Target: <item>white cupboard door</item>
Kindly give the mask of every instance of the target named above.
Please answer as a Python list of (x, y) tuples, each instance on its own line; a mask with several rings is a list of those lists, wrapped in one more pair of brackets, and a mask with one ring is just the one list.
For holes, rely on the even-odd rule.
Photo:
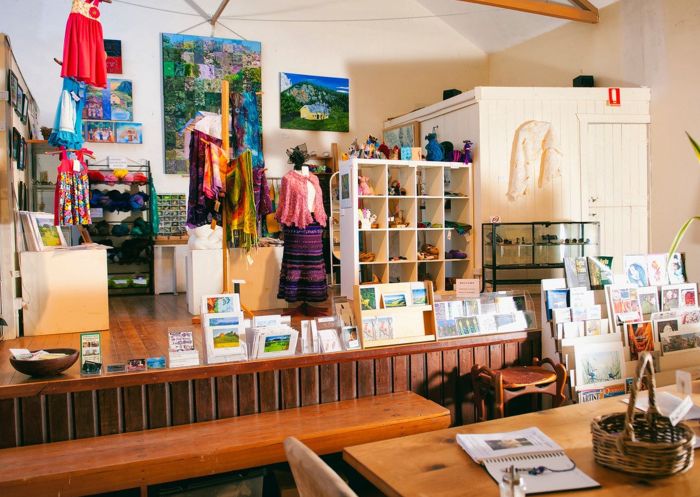
[[(581, 118), (581, 159), (582, 211), (585, 220), (598, 221), (601, 226), (600, 255), (614, 256), (614, 272), (622, 272), (624, 255), (648, 253), (649, 244), (648, 188), (648, 125), (644, 122), (614, 122), (614, 119), (625, 120), (629, 116), (595, 116), (590, 120)], [(609, 122), (598, 122), (605, 119)]]

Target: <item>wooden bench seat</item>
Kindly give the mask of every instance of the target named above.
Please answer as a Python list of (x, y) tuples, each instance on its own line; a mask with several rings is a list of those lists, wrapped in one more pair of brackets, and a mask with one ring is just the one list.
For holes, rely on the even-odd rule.
[(344, 447), (445, 428), (451, 424), (449, 410), (411, 392), (396, 393), (219, 420), (137, 432), (6, 449), (0, 450), (0, 493), (3, 497), (20, 496), (76, 496), (130, 488), (141, 488), (143, 496), (148, 485), (260, 466), (285, 461), (283, 439), (293, 435), (319, 454), (339, 453)]

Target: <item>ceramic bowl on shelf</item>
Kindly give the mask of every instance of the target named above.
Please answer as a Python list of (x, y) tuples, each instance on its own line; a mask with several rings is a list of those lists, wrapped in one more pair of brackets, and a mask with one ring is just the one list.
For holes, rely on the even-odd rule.
[(78, 360), (79, 353), (76, 349), (66, 348), (56, 348), (52, 349), (42, 349), (49, 353), (62, 353), (67, 355), (51, 359), (39, 360), (23, 360), (10, 357), (10, 363), (17, 371), (33, 377), (44, 377), (57, 375), (69, 368)]

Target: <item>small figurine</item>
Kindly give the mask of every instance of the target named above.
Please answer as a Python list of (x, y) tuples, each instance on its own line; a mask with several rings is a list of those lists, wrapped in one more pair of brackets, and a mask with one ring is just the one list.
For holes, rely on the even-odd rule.
[(373, 225), (377, 219), (377, 216), (370, 211), (371, 210), (364, 208), (366, 209), (358, 209), (359, 218), (360, 222), (360, 229), (371, 229)]
[(429, 133), (425, 138), (428, 142), (426, 146), (426, 160), (431, 161), (442, 161), (444, 156), (444, 152), (437, 140), (437, 133), (435, 132), (435, 128), (433, 128), (433, 132)]
[(364, 176), (358, 176), (358, 191), (359, 195), (364, 196), (371, 195), (375, 195), (375, 192), (373, 188), (369, 183), (369, 178)]
[(391, 153), (389, 159), (392, 160), (399, 160), (400, 158), (400, 149), (398, 145), (396, 145), (392, 148)]
[(464, 143), (463, 156), (464, 154), (463, 161), (465, 164), (469, 164), (473, 162), (473, 158), (472, 149), (473, 144), (470, 140), (466, 140), (462, 143)]
[(379, 158), (387, 159), (391, 159), (391, 151), (388, 146), (384, 143), (383, 143), (379, 146), (378, 151), (380, 156)]
[(351, 145), (348, 149), (347, 154), (348, 159), (355, 158), (353, 157), (361, 158), (360, 154), (361, 150), (357, 140), (357, 138), (355, 138)]

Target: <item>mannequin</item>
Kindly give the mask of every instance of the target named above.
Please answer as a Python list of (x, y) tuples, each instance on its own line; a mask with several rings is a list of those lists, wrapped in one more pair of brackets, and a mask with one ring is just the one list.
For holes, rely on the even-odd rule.
[(309, 302), (325, 302), (327, 298), (327, 286), (323, 254), (322, 233), (327, 220), (318, 178), (309, 172), (308, 167), (299, 162), (283, 177), (280, 189), (280, 200), (276, 216), (283, 229), (285, 245), (277, 298), (292, 302), (302, 302), (300, 306), (292, 311), (307, 315), (326, 315), (326, 310), (309, 305)]

